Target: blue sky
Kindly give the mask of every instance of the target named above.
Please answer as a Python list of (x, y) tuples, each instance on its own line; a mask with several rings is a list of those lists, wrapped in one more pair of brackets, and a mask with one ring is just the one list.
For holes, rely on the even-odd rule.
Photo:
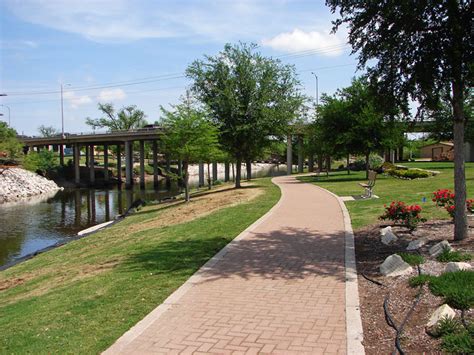
[[(64, 101), (65, 130), (72, 133), (91, 131), (84, 123), (86, 117), (100, 118), (97, 102), (112, 102), (117, 107), (134, 104), (144, 111), (149, 121), (159, 119), (159, 107), (177, 102), (190, 83), (181, 75), (193, 60), (218, 53), (226, 43), (234, 43), (240, 41), (257, 43), (262, 54), (278, 58), (296, 66), (304, 94), (315, 96), (315, 79), (310, 72), (315, 71), (319, 79), (319, 92), (333, 93), (337, 88), (347, 86), (356, 72), (356, 57), (350, 55), (350, 48), (346, 43), (345, 30), (330, 35), (332, 15), (321, 1), (264, 0), (176, 1), (128, 0), (1, 0), (0, 8), (0, 93), (7, 93), (8, 97), (0, 97), (0, 103), (11, 107), (11, 125), (20, 133), (35, 135), (39, 125), (50, 125), (60, 129), (61, 124), (59, 87), (61, 82), (65, 84)], [(8, 110), (0, 106), (3, 120), (7, 120)]]

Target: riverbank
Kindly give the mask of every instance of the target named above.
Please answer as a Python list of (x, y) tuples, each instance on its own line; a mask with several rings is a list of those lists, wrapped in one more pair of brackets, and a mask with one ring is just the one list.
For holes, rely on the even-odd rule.
[(110, 346), (116, 339), (163, 301), (209, 259), (237, 235), (265, 213), (278, 201), (281, 192), (266, 178), (255, 180), (248, 188), (234, 189), (229, 184), (196, 197), (188, 204), (177, 201), (166, 205), (147, 206), (138, 212), (106, 229), (43, 254), (0, 273), (0, 347), (10, 353), (52, 353), (56, 352), (75, 353), (98, 353)]
[(8, 202), (13, 202), (44, 194), (51, 194), (61, 189), (55, 182), (32, 172), (16, 167), (9, 167), (4, 169), (0, 169), (0, 204)]

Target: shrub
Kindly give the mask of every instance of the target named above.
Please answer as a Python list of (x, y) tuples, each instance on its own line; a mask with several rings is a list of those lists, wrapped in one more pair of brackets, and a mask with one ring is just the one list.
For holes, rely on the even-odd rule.
[[(451, 190), (447, 189), (438, 189), (437, 191), (433, 192), (433, 196), (432, 201), (435, 202), (438, 207), (444, 207), (452, 219), (454, 219), (455, 210), (455, 206), (454, 202), (455, 198), (455, 194)], [(466, 199), (466, 205), (467, 209), (470, 213), (474, 212), (473, 207), (474, 209), (474, 199)]]
[(396, 167), (393, 163), (389, 162), (384, 162), (381, 167), (382, 171), (382, 172), (386, 172), (390, 170), (395, 170), (396, 168)]
[(456, 272), (445, 273), (438, 277), (432, 277), (429, 281), (429, 285), (431, 292), (435, 295), (444, 297), (445, 301), (451, 306), (458, 309), (462, 309), (466, 310), (470, 308), (474, 305), (474, 271), (458, 271)]
[(422, 255), (418, 254), (402, 252), (397, 254), (407, 263), (413, 266), (419, 265), (424, 263), (425, 261), (424, 257)]
[(474, 336), (465, 330), (459, 333), (443, 335), (442, 347), (447, 353), (456, 354), (474, 354)]
[(51, 151), (43, 149), (39, 152), (32, 152), (26, 155), (23, 161), (24, 168), (31, 171), (36, 172), (46, 173), (47, 171), (52, 169), (59, 165), (58, 159), (55, 153)]
[(432, 332), (435, 337), (440, 337), (445, 336), (449, 334), (453, 334), (461, 332), (464, 329), (461, 323), (457, 320), (453, 318), (449, 317), (443, 317), (438, 323), (435, 330)]
[(372, 170), (376, 170), (380, 168), (384, 163), (384, 160), (380, 155), (376, 154), (370, 154), (369, 159), (369, 165)]
[(451, 251), (448, 249), (444, 249), (440, 255), (438, 255), (436, 259), (441, 262), (457, 262), (468, 261), (472, 258), (470, 254), (466, 253), (461, 253), (458, 251)]
[(421, 211), (421, 207), (418, 205), (407, 205), (403, 202), (399, 201), (394, 201), (388, 206), (384, 205), (385, 211), (383, 215), (379, 217), (382, 220), (391, 220), (395, 222), (399, 222), (412, 231), (417, 227), (418, 223), (427, 221), (420, 216)]
[(412, 287), (416, 287), (424, 285), (428, 283), (434, 276), (430, 275), (423, 274), (416, 276), (409, 279), (409, 285)]
[(387, 171), (387, 172), (390, 176), (394, 176), (402, 178), (409, 179), (426, 178), (432, 176), (430, 172), (422, 170), (414, 169), (402, 170), (404, 169), (392, 169)]

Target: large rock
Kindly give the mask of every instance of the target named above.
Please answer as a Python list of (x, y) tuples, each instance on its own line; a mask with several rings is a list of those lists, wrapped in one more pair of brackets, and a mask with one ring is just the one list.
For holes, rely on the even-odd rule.
[(407, 263), (397, 254), (393, 254), (385, 259), (385, 260), (380, 266), (380, 271), (384, 276), (391, 277), (399, 276), (409, 274), (412, 272), (412, 267)]
[(424, 239), (418, 239), (410, 242), (407, 247), (406, 250), (417, 250), (423, 246), (426, 242), (426, 240)]
[(429, 249), (429, 254), (434, 257), (436, 257), (442, 253), (445, 249), (450, 251), (454, 250), (453, 249), (449, 243), (448, 241), (444, 240), (436, 244)]
[(382, 228), (380, 233), (381, 235), (381, 242), (386, 245), (389, 245), (397, 241), (398, 240), (397, 236), (393, 233), (391, 226), (386, 226), (388, 227)]
[(443, 304), (443, 305), (437, 308), (430, 317), (426, 326), (428, 333), (433, 333), (437, 325), (442, 319), (449, 318), (454, 318), (456, 315), (455, 311), (450, 307), (446, 304)]
[(469, 263), (461, 262), (449, 262), (447, 264), (444, 272), (455, 272), (463, 270), (469, 270), (471, 269), (471, 265)]

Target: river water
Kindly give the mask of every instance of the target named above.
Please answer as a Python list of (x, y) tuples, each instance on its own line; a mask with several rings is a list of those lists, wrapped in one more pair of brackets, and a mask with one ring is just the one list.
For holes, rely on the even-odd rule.
[[(132, 203), (138, 199), (149, 201), (160, 201), (180, 194), (181, 190), (176, 183), (166, 186), (165, 181), (161, 181), (155, 189), (152, 183), (147, 183), (143, 191), (137, 186), (132, 190), (113, 188), (97, 188), (65, 189), (47, 197), (43, 196), (33, 198), (19, 202), (0, 205), (0, 267), (8, 265), (25, 256), (56, 244), (69, 241), (77, 237), (78, 232), (89, 227), (114, 219), (117, 215), (125, 213)], [(287, 169), (283, 166), (267, 165), (258, 167), (260, 169), (251, 175), (255, 177), (274, 176), (285, 174)], [(197, 183), (197, 176), (191, 176), (190, 185), (195, 187)], [(220, 168), (218, 177), (223, 180), (223, 172)]]

